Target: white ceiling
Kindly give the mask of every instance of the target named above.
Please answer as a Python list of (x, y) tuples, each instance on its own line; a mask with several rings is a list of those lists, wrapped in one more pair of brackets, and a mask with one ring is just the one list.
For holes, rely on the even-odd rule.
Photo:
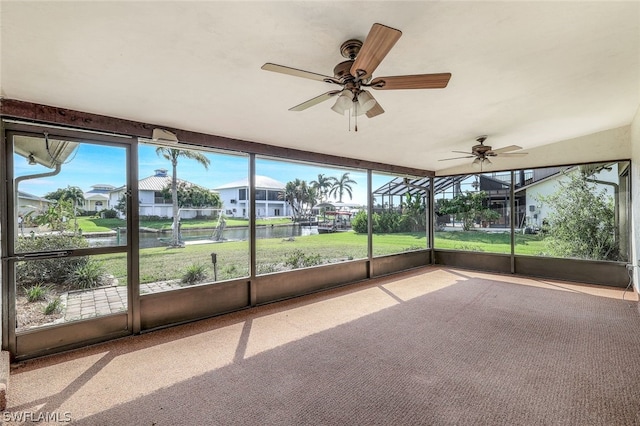
[[(437, 161), (454, 155), (451, 150), (469, 150), (477, 135), (489, 134), (488, 144), (495, 148), (515, 144), (550, 162), (569, 162), (567, 150), (552, 150), (557, 159), (544, 158), (544, 146), (561, 141), (578, 138), (629, 125), (640, 103), (640, 2), (366, 2), (13, 2), (1, 1), (1, 95), (5, 97), (263, 143), (435, 171), (457, 170), (471, 160)], [(331, 100), (299, 113), (287, 109), (338, 86), (261, 70), (263, 63), (270, 62), (328, 75), (342, 58), (338, 47), (349, 38), (364, 39), (375, 21), (401, 30), (403, 35), (373, 75), (380, 76), (449, 72), (453, 75), (447, 89), (383, 91), (372, 92), (387, 113), (371, 119), (359, 118), (359, 132), (349, 131), (347, 119), (331, 111)], [(494, 168), (525, 166), (532, 155), (519, 159), (495, 159)]]

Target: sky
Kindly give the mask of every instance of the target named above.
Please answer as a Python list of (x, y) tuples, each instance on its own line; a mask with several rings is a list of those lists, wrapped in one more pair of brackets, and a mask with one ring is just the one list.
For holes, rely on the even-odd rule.
[[(18, 191), (40, 196), (68, 186), (77, 186), (85, 192), (91, 191), (91, 185), (104, 184), (120, 187), (126, 183), (126, 151), (125, 147), (81, 143), (65, 161), (58, 175), (20, 180)], [(366, 205), (367, 195), (367, 183), (366, 170), (346, 169), (267, 159), (259, 157), (256, 160), (256, 174), (266, 176), (284, 183), (297, 178), (309, 182), (317, 179), (319, 174), (339, 178), (344, 172), (350, 172), (349, 177), (358, 183), (352, 184), (353, 200), (345, 193), (342, 201)], [(211, 162), (208, 170), (194, 160), (183, 158), (179, 160), (177, 173), (178, 178), (189, 181), (210, 189), (247, 177), (249, 156), (223, 154), (201, 151)], [(155, 153), (156, 146), (139, 144), (138, 158), (139, 170), (139, 179), (154, 175), (156, 169), (167, 169), (171, 175), (171, 163)], [(26, 158), (14, 153), (14, 177), (47, 173), (53, 170), (40, 165), (29, 165)], [(393, 176), (374, 173), (373, 178), (374, 190), (390, 180)]]

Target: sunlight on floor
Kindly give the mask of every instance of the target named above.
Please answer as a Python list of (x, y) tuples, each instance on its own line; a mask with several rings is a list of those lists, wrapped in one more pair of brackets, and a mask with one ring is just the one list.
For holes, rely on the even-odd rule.
[(433, 271), (407, 278), (393, 281), (383, 287), (394, 294), (395, 296), (403, 301), (407, 301), (447, 287), (465, 279), (459, 275), (453, 274), (446, 270), (442, 269), (438, 269)]
[[(247, 358), (285, 344), (329, 329), (398, 304), (394, 298), (378, 288), (368, 288), (363, 290), (285, 311), (254, 319), (253, 322), (245, 356)], [(310, 317), (314, 321), (309, 321)]]
[[(430, 272), (391, 281), (387, 284), (383, 284), (378, 287), (372, 287), (312, 304), (254, 319), (251, 328), (251, 333), (247, 346), (245, 359), (274, 348), (358, 319), (396, 305), (400, 303), (438, 290), (454, 284), (463, 278), (443, 270), (436, 270)], [(309, 322), (309, 318), (313, 318), (313, 322)]]
[(638, 294), (631, 288), (625, 292), (623, 288), (577, 283), (539, 278), (532, 278), (510, 275), (502, 275), (464, 270), (455, 270), (458, 275), (467, 277), (470, 279), (474, 278), (528, 286), (554, 290), (578, 293), (622, 300), (624, 295), (624, 300), (631, 301), (638, 301)]
[[(223, 367), (232, 363), (235, 357), (244, 326), (244, 321), (229, 326), (197, 334), (172, 341), (119, 354), (114, 354), (108, 351), (25, 372), (16, 371), (12, 377), (12, 394), (21, 396), (22, 401), (12, 401), (12, 405), (20, 404), (21, 409), (38, 411), (38, 404), (47, 401), (41, 411), (72, 411), (74, 421), (96, 412), (85, 401), (99, 401), (100, 410), (105, 410), (161, 389)], [(183, 364), (184, 368), (168, 368), (159, 372), (158, 366), (163, 364), (173, 366)], [(70, 395), (67, 400), (58, 400), (65, 394)], [(91, 411), (81, 412), (78, 407), (83, 407)], [(136, 373), (132, 375), (122, 373), (127, 371)]]
[[(71, 411), (75, 420), (137, 399), (141, 397), (279, 347), (348, 323), (468, 280), (484, 280), (621, 299), (625, 289), (585, 285), (558, 281), (493, 274), (449, 268), (430, 268), (396, 277), (383, 278), (358, 286), (346, 287), (327, 292), (291, 300), (283, 304), (267, 305), (233, 315), (212, 319), (213, 329), (208, 326), (202, 331), (193, 331), (189, 325), (174, 330), (173, 340), (150, 344), (153, 334), (107, 344), (83, 355), (66, 357), (62, 354), (57, 362), (45, 362), (38, 368), (16, 368), (12, 373), (12, 395), (20, 395), (10, 401), (11, 407), (25, 411), (60, 412)], [(638, 301), (638, 295), (633, 290), (626, 292), (625, 300)], [(86, 401), (97, 401), (93, 405)]]

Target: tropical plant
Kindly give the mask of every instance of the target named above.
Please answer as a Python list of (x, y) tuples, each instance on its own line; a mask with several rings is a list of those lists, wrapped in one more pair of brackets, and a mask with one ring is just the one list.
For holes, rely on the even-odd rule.
[(182, 277), (181, 282), (185, 284), (193, 284), (204, 281), (207, 277), (207, 266), (203, 264), (190, 264), (186, 269)]
[(49, 286), (38, 283), (38, 284), (33, 285), (28, 288), (24, 288), (24, 289), (28, 302), (34, 302), (44, 300), (46, 300), (46, 296), (49, 290)]
[(84, 196), (84, 192), (79, 187), (75, 186), (68, 186), (65, 188), (60, 188), (55, 191), (45, 194), (44, 198), (51, 200), (55, 200), (59, 202), (63, 200), (71, 201), (72, 205), (72, 216), (74, 220), (74, 230), (77, 231), (78, 230), (77, 219), (77, 211), (78, 207), (84, 204), (85, 200)]
[(62, 308), (62, 303), (60, 297), (56, 297), (56, 298), (47, 304), (43, 310), (44, 314), (47, 315), (51, 315), (60, 312)]
[(403, 211), (403, 222), (405, 222), (408, 230), (414, 232), (426, 230), (427, 210), (425, 198), (416, 192), (416, 194), (406, 193), (404, 198)]
[(484, 201), (487, 197), (486, 192), (482, 191), (474, 192), (466, 191), (455, 196), (454, 198), (442, 200), (439, 204), (439, 210), (436, 214), (445, 215), (450, 214), (455, 216), (456, 220), (462, 221), (463, 230), (468, 231), (472, 229), (476, 221), (491, 221), (499, 218), (499, 213), (484, 206)]
[(179, 223), (178, 187), (177, 169), (178, 163), (180, 158), (190, 159), (194, 160), (203, 166), (207, 171), (211, 161), (201, 153), (193, 151), (162, 147), (158, 147), (156, 150), (156, 154), (171, 162), (172, 168), (172, 179), (171, 183), (172, 195), (172, 216), (173, 220), (171, 245), (175, 247), (180, 246)]
[[(352, 217), (351, 222), (352, 229), (357, 233), (368, 233), (368, 219), (367, 221), (368, 216), (367, 212), (363, 210), (360, 210)], [(375, 212), (374, 215), (378, 215)]]
[[(178, 181), (177, 197), (179, 207), (204, 208), (219, 208), (223, 205), (219, 195), (206, 188), (183, 181)], [(172, 185), (168, 185), (160, 191), (165, 200), (172, 200)]]
[(345, 192), (349, 195), (349, 199), (353, 198), (352, 190), (353, 192), (352, 184), (357, 184), (357, 182), (353, 180), (349, 177), (350, 172), (346, 172), (339, 178), (332, 178), (333, 180), (331, 187), (328, 194), (330, 196), (338, 196), (338, 202), (343, 203), (343, 196)]
[(106, 275), (104, 267), (102, 263), (89, 258), (88, 261), (83, 264), (79, 265), (72, 271), (70, 273), (66, 281), (69, 284), (73, 287), (79, 289), (87, 289), (96, 287), (101, 285)]
[(54, 203), (49, 205), (43, 213), (33, 218), (34, 222), (39, 225), (43, 225), (48, 227), (53, 231), (57, 231), (61, 233), (68, 229), (68, 219), (75, 216), (72, 201), (62, 198)]
[(566, 180), (559, 180), (559, 187), (556, 192), (548, 196), (540, 196), (538, 200), (547, 205), (550, 211), (547, 220), (545, 243), (547, 243), (549, 253), (555, 256), (600, 260), (618, 260), (619, 254), (619, 249), (617, 241), (617, 228), (615, 220), (615, 210), (613, 197), (603, 189), (598, 190), (597, 184), (593, 182), (589, 174), (576, 170), (566, 174)]

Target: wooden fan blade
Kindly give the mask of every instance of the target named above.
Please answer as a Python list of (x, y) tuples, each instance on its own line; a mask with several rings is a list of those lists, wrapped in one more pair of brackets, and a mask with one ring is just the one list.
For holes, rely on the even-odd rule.
[(471, 158), (476, 157), (473, 155), (467, 155), (469, 156), (456, 157), (443, 159), (437, 160), (440, 161), (445, 161), (458, 159)]
[(509, 146), (501, 148), (494, 150), (492, 150), (492, 153), (497, 154), (508, 153), (506, 152), (514, 151), (522, 149), (522, 147), (514, 145), (510, 145), (512, 146)]
[(458, 151), (455, 150), (450, 152), (459, 153), (470, 155), (475, 155), (471, 152), (461, 151), (459, 151)]
[(373, 108), (372, 108), (366, 113), (367, 117), (372, 118), (385, 112), (384, 110), (376, 100), (376, 103)]
[(377, 23), (375, 23), (372, 27), (363, 44), (350, 70), (351, 75), (362, 80), (369, 78), (403, 33), (396, 29)]
[(451, 77), (451, 73), (440, 73), (438, 74), (432, 74), (410, 75), (401, 76), (379, 77), (373, 79), (370, 85), (373, 89), (384, 90), (415, 89), (429, 89), (446, 88)]
[(321, 81), (333, 80), (333, 77), (331, 77), (311, 72), (284, 66), (271, 63), (265, 63), (261, 68), (261, 69), (299, 77), (306, 78), (314, 80)]
[(325, 101), (338, 94), (342, 92), (342, 90), (337, 90), (333, 91), (330, 91), (311, 99), (293, 107), (288, 110), (290, 111), (302, 111), (310, 107)]

